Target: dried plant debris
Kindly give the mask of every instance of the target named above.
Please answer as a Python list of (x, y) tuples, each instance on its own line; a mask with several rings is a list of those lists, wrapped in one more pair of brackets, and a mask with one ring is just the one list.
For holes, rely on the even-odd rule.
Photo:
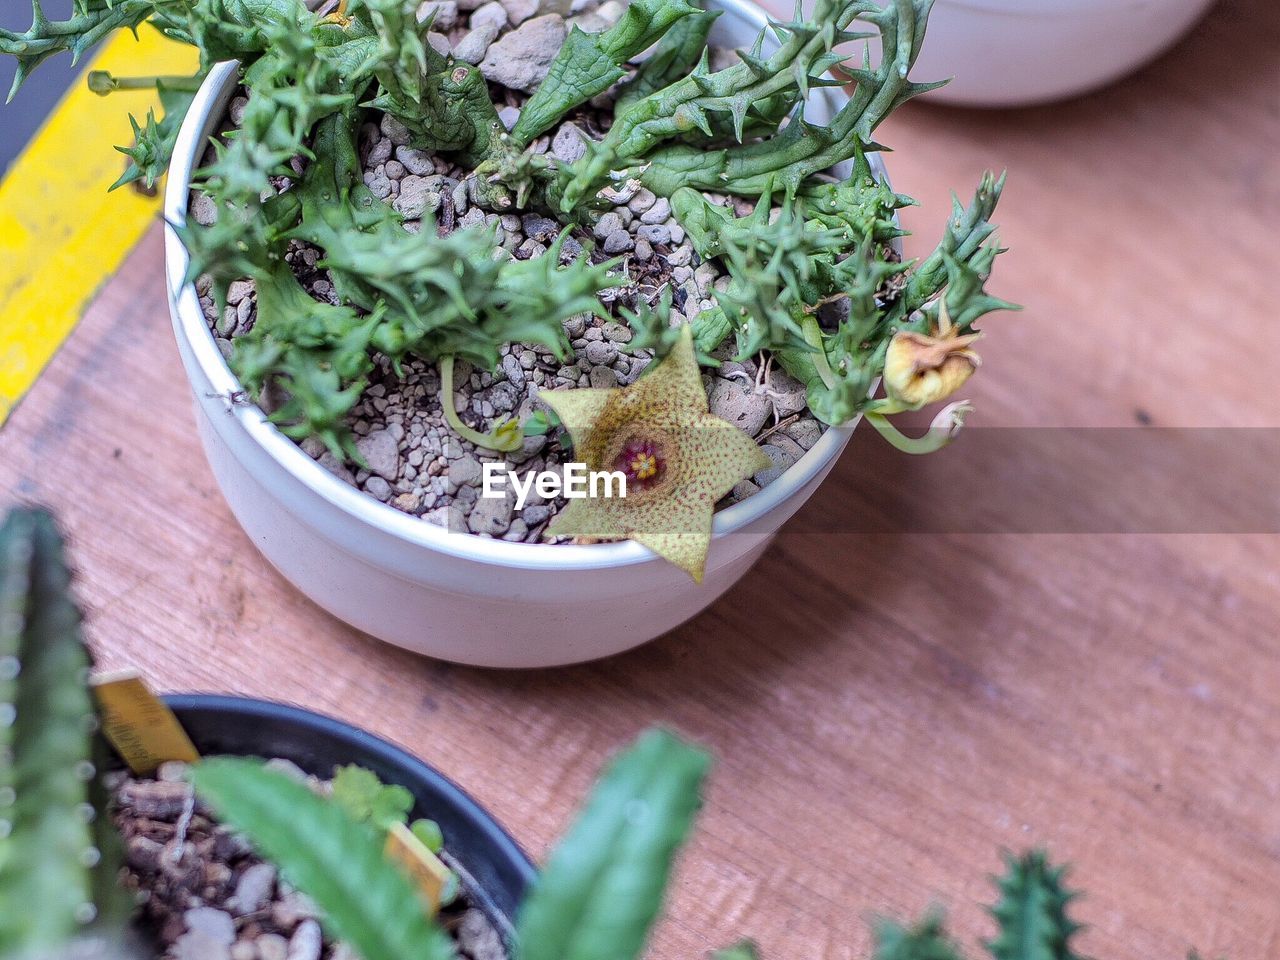
[[(257, 855), (240, 836), (218, 823), (204, 803), (196, 797), (184, 764), (165, 764), (152, 779), (115, 774), (115, 821), (125, 841), (125, 884), (141, 896), (141, 920), (164, 960), (358, 960), (352, 950), (325, 935), (315, 905), (280, 877), (276, 866)], [(460, 957), (475, 960), (505, 960), (507, 953), (501, 937), (483, 912), (470, 904), (464, 893), (442, 909), (439, 920), (452, 939)], [(408, 813), (393, 789), (379, 786), (372, 794), (364, 793), (368, 817), (378, 820)], [(333, 790), (332, 784), (309, 777), (287, 760), (272, 760), (267, 766), (287, 773), (323, 792)], [(346, 804), (362, 794), (353, 787), (347, 774)]]

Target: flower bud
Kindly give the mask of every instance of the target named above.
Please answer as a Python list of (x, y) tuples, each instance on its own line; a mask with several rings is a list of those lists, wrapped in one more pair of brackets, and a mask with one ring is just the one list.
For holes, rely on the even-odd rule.
[(916, 409), (950, 396), (964, 384), (980, 364), (980, 357), (970, 347), (980, 334), (956, 335), (955, 329), (949, 326), (937, 336), (911, 331), (902, 331), (894, 335), (887, 350), (884, 371), (884, 385), (889, 396), (909, 408)]

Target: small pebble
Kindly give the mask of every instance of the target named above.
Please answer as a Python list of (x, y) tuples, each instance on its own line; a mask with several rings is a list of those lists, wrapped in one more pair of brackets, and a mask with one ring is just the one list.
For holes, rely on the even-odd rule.
[(181, 935), (174, 943), (170, 953), (172, 960), (230, 960), (230, 945), (199, 931), (193, 931)]
[(785, 432), (805, 450), (811, 449), (822, 436), (822, 429), (818, 421), (810, 418), (803, 418), (798, 420), (785, 429)]
[(236, 940), (236, 927), (232, 916), (224, 911), (208, 907), (199, 907), (185, 911), (183, 918), (187, 931), (204, 934), (227, 948)]
[(433, 29), (446, 32), (454, 28), (458, 21), (458, 4), (453, 0), (427, 0), (417, 8), (416, 18), (419, 24), (425, 23), (431, 17)]
[(509, 19), (506, 9), (496, 0), (490, 0), (490, 2), (482, 3), (470, 16), (470, 26), (473, 30), (478, 27), (489, 26), (501, 31), (508, 25)]
[(306, 919), (298, 926), (288, 943), (287, 960), (320, 960), (323, 943), (321, 929), (315, 919)]
[(388, 482), (380, 476), (375, 475), (367, 479), (364, 484), (364, 490), (379, 501), (386, 502), (391, 498), (392, 490)]
[(609, 255), (615, 255), (633, 249), (634, 241), (630, 233), (623, 229), (618, 229), (607, 236), (603, 245), (603, 251)]
[(761, 450), (769, 457), (774, 465), (756, 473), (752, 479), (757, 486), (763, 487), (773, 482), (779, 477), (795, 462), (795, 458), (782, 448), (771, 443), (766, 443), (761, 446)]
[(246, 869), (237, 882), (233, 896), (227, 902), (227, 906), (238, 916), (244, 916), (261, 910), (271, 895), (277, 876), (276, 867), (268, 863), (257, 863)]
[(624, 324), (616, 322), (608, 322), (601, 328), (604, 338), (610, 341), (618, 343), (624, 343), (628, 342), (633, 338), (633, 334), (630, 328)]
[(523, 21), (513, 13), (510, 3), (504, 4), (513, 23), (521, 24), (515, 29), (504, 34), (489, 46), (479, 67), (486, 79), (514, 90), (533, 92), (545, 78), (554, 59), (565, 39), (567, 25), (559, 14), (547, 14)]
[(613, 362), (617, 357), (617, 346), (610, 342), (601, 340), (588, 342), (585, 349), (585, 355), (588, 362), (593, 365), (607, 365)]
[(288, 960), (288, 941), (283, 937), (277, 934), (263, 934), (256, 939), (256, 946), (260, 960)]
[(692, 249), (688, 246), (683, 245), (676, 248), (666, 257), (668, 264), (672, 267), (689, 264), (692, 258)]
[(498, 34), (498, 29), (491, 24), (484, 24), (472, 29), (459, 40), (452, 50), (452, 54), (455, 59), (471, 64), (479, 64), (484, 58), (490, 46)]
[(551, 149), (552, 154), (564, 164), (570, 164), (575, 162), (585, 155), (586, 149), (585, 142), (586, 136), (577, 125), (571, 122), (562, 124), (552, 140)]
[(648, 241), (651, 245), (656, 246), (665, 245), (670, 243), (672, 238), (670, 229), (666, 226), (662, 224), (656, 224), (654, 225), (642, 225), (638, 232), (640, 237)]
[(380, 122), (380, 126), (383, 133), (394, 145), (407, 145), (410, 141), (409, 131), (397, 120), (389, 114), (383, 114)]
[(772, 414), (772, 407), (767, 396), (754, 390), (754, 384), (749, 385), (737, 379), (727, 379), (716, 377), (709, 395), (709, 409), (712, 414), (735, 425), (749, 436), (753, 437), (761, 431)]
[(503, 124), (506, 130), (510, 131), (515, 127), (520, 115), (520, 110), (512, 106), (506, 106), (498, 111), (498, 118)]
[(671, 217), (671, 209), (669, 200), (664, 197), (659, 197), (651, 207), (640, 216), (641, 223), (649, 225), (664, 223), (667, 219)]
[(356, 448), (367, 464), (369, 469), (388, 481), (395, 481), (400, 465), (400, 457), (397, 439), (389, 429), (373, 431), (356, 441)]
[(478, 499), (467, 517), (467, 525), (472, 533), (499, 536), (506, 532), (510, 525), (514, 508), (514, 497), (509, 493), (503, 497), (483, 497)]
[(592, 366), (589, 372), (589, 383), (592, 388), (601, 389), (610, 389), (618, 386), (618, 375), (609, 366)]
[(657, 200), (656, 196), (653, 192), (646, 188), (641, 188), (635, 195), (628, 204), (630, 210), (636, 214), (641, 214), (653, 207)]
[[(408, 173), (418, 176), (429, 176), (435, 173), (435, 165), (428, 153), (409, 146), (400, 146), (395, 149), (395, 157)], [(402, 192), (404, 188), (402, 183)]]

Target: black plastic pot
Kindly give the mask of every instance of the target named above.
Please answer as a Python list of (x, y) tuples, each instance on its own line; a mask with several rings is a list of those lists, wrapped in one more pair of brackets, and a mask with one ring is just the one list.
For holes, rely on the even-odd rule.
[(220, 695), (186, 694), (162, 697), (178, 717), (201, 755), (234, 755), (289, 759), (308, 773), (328, 779), (338, 765), (355, 764), (374, 772), (383, 782), (405, 786), (415, 797), (414, 817), (429, 817), (441, 825), (447, 854), (457, 868), (468, 898), (486, 914), (509, 943), (516, 910), (536, 872), (533, 864), (510, 835), (462, 789), (433, 768), (394, 745), (339, 720), (281, 703)]

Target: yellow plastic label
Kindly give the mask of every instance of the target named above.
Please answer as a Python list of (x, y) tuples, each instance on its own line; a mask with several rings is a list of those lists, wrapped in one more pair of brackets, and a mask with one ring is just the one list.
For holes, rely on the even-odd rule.
[(439, 909), (446, 887), (452, 878), (452, 871), (404, 825), (397, 823), (389, 829), (385, 852), (387, 856), (404, 867), (413, 881), (418, 885), (434, 914)]
[(199, 760), (199, 754), (174, 714), (150, 689), (135, 670), (126, 670), (100, 676), (90, 681), (100, 708), (104, 735), (134, 772), (140, 775), (152, 774), (163, 762), (174, 761), (193, 763)]

